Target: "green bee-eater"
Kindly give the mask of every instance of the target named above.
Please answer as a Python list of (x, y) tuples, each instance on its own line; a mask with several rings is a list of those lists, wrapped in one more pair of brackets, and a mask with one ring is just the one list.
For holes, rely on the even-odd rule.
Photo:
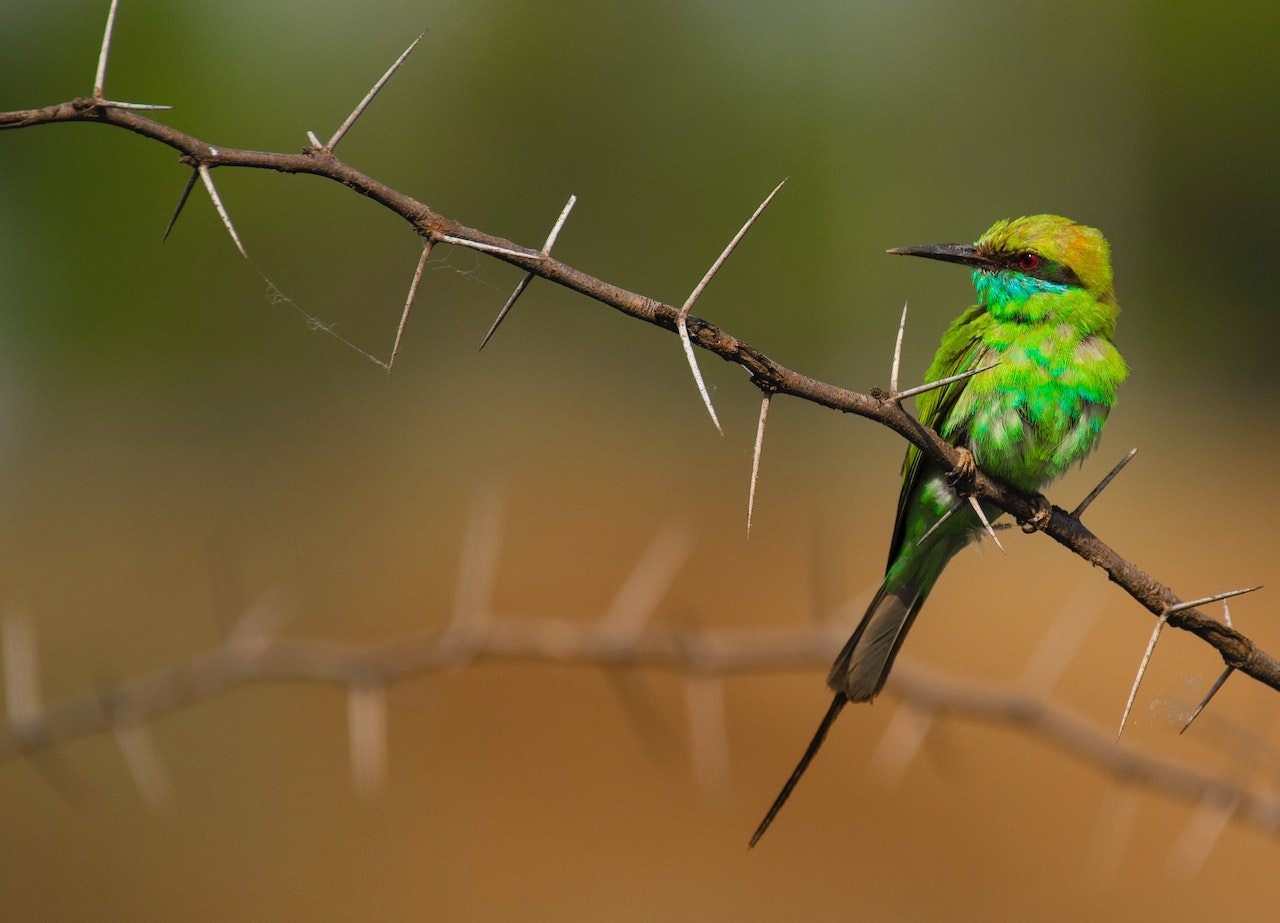
[[(947, 331), (925, 379), (932, 382), (991, 365), (982, 373), (925, 393), (918, 400), (919, 420), (963, 451), (964, 471), (950, 472), (925, 459), (916, 446), (908, 447), (886, 575), (863, 618), (835, 660), (827, 680), (835, 698), (803, 756), (750, 842), (755, 846), (818, 751), (836, 717), (848, 702), (870, 701), (880, 692), (908, 630), (943, 569), (955, 554), (983, 532), (983, 522), (962, 493), (969, 463), (1024, 492), (1035, 494), (1094, 449), (1127, 368), (1112, 342), (1117, 317), (1108, 244), (1099, 231), (1054, 215), (1039, 215), (997, 222), (973, 245), (947, 244), (906, 247), (887, 251), (969, 265), (979, 302), (964, 312)], [(1001, 511), (984, 505), (985, 518), (993, 520)]]

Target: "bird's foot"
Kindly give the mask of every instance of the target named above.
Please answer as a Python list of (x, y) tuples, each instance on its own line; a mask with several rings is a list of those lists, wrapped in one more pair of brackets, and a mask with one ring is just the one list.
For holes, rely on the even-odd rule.
[(1032, 499), (1031, 504), (1034, 510), (1033, 514), (1026, 520), (1018, 520), (1024, 534), (1030, 534), (1040, 530), (1047, 524), (1052, 514), (1052, 505), (1044, 495), (1037, 493)]
[(958, 455), (957, 464), (948, 477), (952, 487), (962, 496), (972, 496), (977, 467), (972, 452), (965, 448), (957, 446), (956, 451)]

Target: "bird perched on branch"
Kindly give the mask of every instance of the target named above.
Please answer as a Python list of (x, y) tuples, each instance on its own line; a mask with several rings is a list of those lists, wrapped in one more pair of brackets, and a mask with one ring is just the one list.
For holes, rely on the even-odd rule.
[(801, 760), (750, 841), (753, 847), (771, 824), (821, 745), (845, 704), (872, 700), (881, 691), (906, 634), (949, 559), (981, 534), (1001, 511), (972, 499), (966, 492), (975, 468), (1033, 495), (1093, 450), (1127, 369), (1112, 342), (1117, 316), (1108, 244), (1099, 231), (1050, 214), (997, 221), (974, 245), (942, 244), (894, 248), (888, 253), (940, 260), (970, 267), (979, 302), (962, 313), (946, 332), (925, 380), (937, 381), (981, 369), (986, 370), (927, 392), (918, 399), (919, 420), (960, 450), (962, 463), (951, 472), (926, 459), (915, 445), (908, 447), (886, 574), (863, 618), (834, 662), (827, 680), (835, 698)]

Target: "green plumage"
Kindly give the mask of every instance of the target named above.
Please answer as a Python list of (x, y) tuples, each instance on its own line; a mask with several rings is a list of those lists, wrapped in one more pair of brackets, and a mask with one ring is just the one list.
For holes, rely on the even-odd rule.
[[(993, 369), (921, 395), (917, 403), (919, 419), (955, 446), (969, 450), (978, 469), (1023, 491), (1036, 493), (1092, 451), (1127, 369), (1112, 343), (1118, 309), (1114, 297), (1108, 245), (1099, 232), (1057, 216), (1042, 215), (995, 223), (973, 246), (948, 244), (889, 250), (971, 266), (978, 301), (948, 328), (925, 380), (934, 381), (998, 362)], [(752, 840), (752, 846), (764, 832), (821, 745), (833, 721), (847, 702), (870, 701), (882, 688), (905, 636), (947, 562), (982, 532), (983, 526), (969, 503), (953, 489), (952, 473), (935, 466), (913, 445), (908, 448), (886, 575), (868, 610), (832, 666), (827, 681), (836, 696), (810, 746)], [(989, 521), (1000, 511), (983, 506)]]

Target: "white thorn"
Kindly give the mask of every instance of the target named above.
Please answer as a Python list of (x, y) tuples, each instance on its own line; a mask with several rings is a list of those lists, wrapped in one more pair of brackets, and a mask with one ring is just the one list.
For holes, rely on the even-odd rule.
[(967, 379), (995, 368), (1001, 363), (995, 362), (986, 366), (956, 374), (936, 381), (920, 385), (894, 395), (895, 400), (900, 400), (943, 387), (947, 385)]
[[(534, 277), (534, 273), (528, 271), (518, 284), (512, 294), (502, 308), (484, 338), (479, 348), (483, 350), (522, 293), (524, 292)], [(550, 233), (541, 251), (542, 256), (549, 256), (550, 251), (576, 202), (576, 195), (571, 195)]]
[[(216, 209), (242, 257), (248, 259), (247, 254), (228, 213), (222, 202), (213, 182), (210, 169), (206, 163), (199, 166), (200, 175)], [(211, 149), (216, 156), (217, 150)]]
[(1221, 593), (1191, 601), (1181, 602), (1167, 609), (1166, 616), (1177, 612), (1195, 608), (1208, 603), (1224, 600), (1237, 596), (1248, 594), (1261, 589), (1261, 585)]
[(174, 105), (162, 104), (149, 104), (107, 100), (103, 99), (98, 101), (98, 105), (107, 108), (148, 111), (169, 111), (175, 109)]
[(917, 547), (922, 544), (927, 539), (944, 523), (956, 512), (963, 503), (962, 499), (957, 498), (955, 502), (926, 532), (917, 542)]
[(1088, 507), (1135, 456), (1139, 450), (1135, 447), (1130, 450), (1080, 503), (1070, 515), (1075, 518), (1079, 518)]
[(112, 0), (105, 28), (94, 81), (93, 94), (94, 100), (101, 102), (104, 98), (105, 76), (113, 30), (118, 6), (118, 0)]
[(528, 259), (544, 259), (541, 253), (525, 250), (520, 250), (494, 245), (446, 234), (436, 235), (438, 241), (452, 244), (484, 252), (500, 254)]
[(756, 493), (762, 449), (766, 423), (771, 401), (771, 393), (765, 393), (762, 398), (758, 427), (755, 439), (749, 493), (747, 517), (747, 533), (749, 538), (753, 519), (754, 500)]
[(688, 316), (693, 305), (748, 231), (777, 194), (785, 183), (785, 178), (764, 200), (729, 243), (688, 297), (679, 311), (677, 319), (677, 327), (686, 358), (704, 403), (718, 431), (723, 432), (699, 367), (688, 330)]
[(526, 272), (507, 300), (484, 337), (480, 346), (481, 350), (485, 347), (518, 299), (523, 293), (534, 278), (534, 273)]
[(411, 310), (429, 257), (434, 243), (429, 239), (424, 242), (423, 249), (414, 274), (397, 330), (390, 358), (386, 365), (387, 371), (390, 372), (400, 349), (403, 337)]
[(998, 538), (997, 534), (988, 520), (979, 502), (976, 497), (971, 495), (968, 499), (988, 534), (1002, 553), (1006, 553), (1004, 548)]
[(418, 36), (375, 84), (369, 92), (337, 130), (325, 147), (331, 151), (360, 116), (423, 38), (424, 33)]
[(567, 202), (547, 238), (541, 252), (545, 255), (549, 254), (556, 241), (572, 210), (576, 204), (576, 195), (571, 194)]
[(890, 399), (896, 399), (898, 392), (900, 362), (905, 333), (905, 327), (908, 309), (908, 302), (904, 302), (903, 309), (897, 335), (891, 369), (890, 388)]
[(696, 383), (700, 395), (717, 430), (723, 435), (723, 430), (718, 418), (701, 373), (690, 337), (687, 324), (687, 312), (682, 312), (678, 318), (677, 325), (679, 335), (686, 358)]
[(1234, 666), (1227, 666), (1188, 718), (1178, 733), (1184, 733), (1196, 719), (1234, 671)]
[(1167, 610), (1160, 615), (1150, 638), (1130, 692), (1122, 717), (1117, 735), (1117, 741), (1121, 738), (1142, 680), (1153, 653), (1154, 648), (1161, 632), (1168, 619), (1169, 611)]

